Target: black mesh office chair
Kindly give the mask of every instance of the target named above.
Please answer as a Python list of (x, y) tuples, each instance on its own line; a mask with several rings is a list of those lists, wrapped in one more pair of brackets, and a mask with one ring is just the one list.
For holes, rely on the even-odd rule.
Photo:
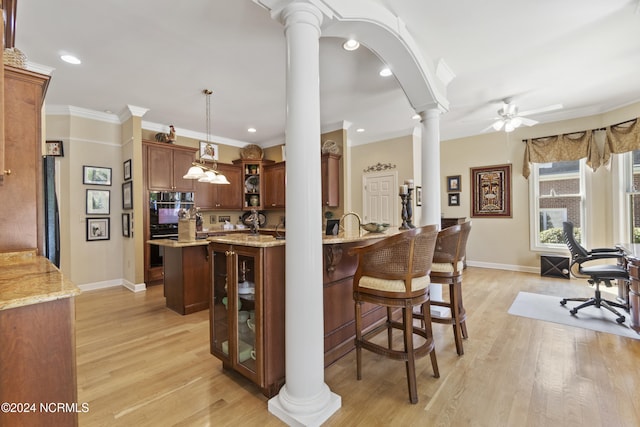
[(577, 264), (578, 268), (578, 273), (589, 277), (588, 282), (595, 286), (595, 296), (590, 298), (566, 298), (561, 300), (559, 304), (564, 305), (569, 301), (584, 302), (569, 311), (573, 316), (581, 309), (588, 306), (603, 307), (610, 311), (619, 317), (615, 320), (619, 323), (625, 322), (625, 316), (613, 307), (621, 308), (628, 311), (628, 305), (604, 299), (601, 296), (601, 292), (599, 288), (600, 282), (604, 282), (607, 287), (612, 287), (611, 280), (623, 280), (628, 282), (629, 278), (627, 270), (624, 266), (615, 264), (597, 264), (589, 266), (584, 266), (582, 264), (597, 260), (608, 259), (619, 259), (624, 257), (623, 251), (612, 248), (598, 248), (588, 251), (577, 242), (574, 235), (574, 225), (570, 222), (563, 222), (563, 233), (565, 241), (569, 249), (572, 258), (570, 270), (573, 272), (572, 267)]

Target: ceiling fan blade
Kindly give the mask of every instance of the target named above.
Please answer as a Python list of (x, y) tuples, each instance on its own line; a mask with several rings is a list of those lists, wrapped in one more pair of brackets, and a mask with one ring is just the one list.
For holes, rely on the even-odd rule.
[(521, 124), (527, 126), (532, 126), (538, 123), (538, 121), (524, 117), (519, 116), (520, 121), (521, 119)]
[(525, 116), (532, 115), (558, 110), (563, 108), (563, 104), (553, 104), (555, 105), (550, 105), (548, 106), (521, 112), (518, 114), (521, 116)]

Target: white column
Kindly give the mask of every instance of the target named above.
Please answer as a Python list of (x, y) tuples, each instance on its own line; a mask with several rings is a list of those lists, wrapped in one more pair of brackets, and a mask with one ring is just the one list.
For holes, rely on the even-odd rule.
[(421, 213), (421, 225), (440, 224), (441, 212), (440, 171), (440, 139), (439, 126), (440, 110), (436, 109), (430, 109), (420, 113), (421, 117), (422, 131), (422, 156), (421, 160), (422, 184), (423, 188), (422, 193), (423, 201)]
[(287, 5), (281, 13), (280, 18), (284, 25), (287, 45), (287, 120), (286, 124), (287, 182), (286, 194), (287, 206), (285, 339), (286, 343), (286, 382), (278, 395), (268, 401), (268, 410), (289, 425), (320, 425), (341, 407), (341, 397), (331, 392), (324, 380), (323, 273), (321, 187), (319, 69), (319, 42), (322, 13), (315, 7), (307, 3), (294, 2)]

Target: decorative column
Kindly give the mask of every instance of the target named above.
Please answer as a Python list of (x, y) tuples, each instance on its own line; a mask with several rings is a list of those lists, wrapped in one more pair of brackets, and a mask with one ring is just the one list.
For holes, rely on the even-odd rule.
[(422, 156), (421, 160), (422, 178), (422, 195), (423, 201), (422, 206), (421, 225), (440, 224), (441, 216), (440, 167), (440, 141), (439, 124), (440, 110), (435, 108), (420, 112), (422, 128)]
[(286, 382), (279, 394), (268, 401), (268, 410), (289, 425), (320, 425), (341, 407), (341, 397), (331, 392), (324, 382), (324, 349), (322, 245), (320, 125), (319, 64), (319, 40), (323, 15), (317, 7), (305, 2), (291, 2), (285, 6), (279, 14), (279, 18), (284, 25), (287, 45), (286, 95), (287, 101), (286, 111), (287, 189), (286, 297), (285, 332)]

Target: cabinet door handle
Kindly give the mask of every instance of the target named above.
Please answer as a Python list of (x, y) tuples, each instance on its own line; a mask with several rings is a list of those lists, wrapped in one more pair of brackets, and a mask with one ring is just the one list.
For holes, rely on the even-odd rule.
[(12, 172), (11, 169), (6, 169), (8, 170), (4, 170), (4, 174), (7, 175), (11, 175)]
[(230, 251), (225, 251), (225, 255), (228, 256), (230, 256), (234, 254), (234, 252), (229, 250)]

